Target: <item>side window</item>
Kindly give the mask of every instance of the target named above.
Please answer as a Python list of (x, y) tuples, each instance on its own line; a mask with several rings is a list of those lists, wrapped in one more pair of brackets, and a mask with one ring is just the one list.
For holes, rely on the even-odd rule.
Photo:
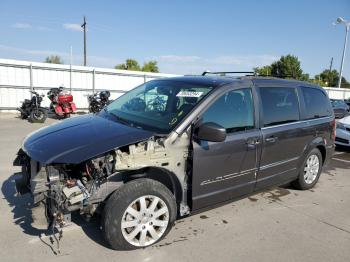
[(315, 88), (309, 87), (302, 87), (301, 89), (305, 103), (306, 111), (306, 119), (312, 119), (314, 118), (330, 116), (332, 113), (332, 109), (330, 105), (329, 99), (327, 98), (326, 94), (322, 92), (322, 91)]
[(203, 115), (203, 122), (213, 122), (218, 124), (224, 127), (228, 133), (247, 130), (254, 128), (254, 110), (252, 94), (251, 89), (247, 88), (231, 91), (223, 95), (210, 106)]
[(264, 126), (270, 126), (292, 122), (299, 121), (299, 106), (298, 99), (295, 88), (281, 87), (261, 87), (260, 92), (262, 103), (263, 114)]

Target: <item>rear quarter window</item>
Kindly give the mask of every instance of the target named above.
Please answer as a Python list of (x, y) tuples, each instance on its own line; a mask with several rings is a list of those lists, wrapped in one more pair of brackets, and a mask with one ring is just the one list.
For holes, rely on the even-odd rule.
[(332, 114), (332, 110), (330, 102), (328, 98), (325, 93), (320, 90), (316, 88), (310, 87), (301, 87), (302, 92), (304, 100), (306, 112), (305, 113), (305, 118), (308, 119), (331, 116)]
[(300, 118), (299, 107), (299, 103), (295, 88), (289, 87), (260, 87), (260, 94), (262, 102), (263, 116), (263, 122), (265, 127), (270, 126), (287, 123), (298, 121)]

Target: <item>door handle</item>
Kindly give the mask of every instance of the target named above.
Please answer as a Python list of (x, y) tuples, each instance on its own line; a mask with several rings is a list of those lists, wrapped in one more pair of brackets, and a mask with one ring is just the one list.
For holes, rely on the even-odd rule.
[(256, 146), (260, 144), (260, 139), (258, 138), (254, 138), (256, 139), (247, 139), (246, 141), (246, 145), (247, 143), (248, 147), (254, 148)]
[(269, 143), (275, 143), (276, 142), (278, 138), (274, 136), (271, 136), (265, 139), (265, 141)]

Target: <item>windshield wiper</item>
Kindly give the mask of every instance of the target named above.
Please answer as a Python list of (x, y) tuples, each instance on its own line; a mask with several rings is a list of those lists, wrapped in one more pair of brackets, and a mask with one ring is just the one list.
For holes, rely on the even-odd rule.
[(112, 113), (108, 113), (111, 115), (119, 122), (126, 125), (131, 126), (133, 126), (133, 124), (129, 121), (119, 116)]
[(136, 128), (140, 129), (144, 129), (141, 126), (137, 125), (134, 123), (128, 120), (117, 115), (112, 113), (113, 112), (108, 112), (108, 114), (112, 115), (117, 121), (125, 125)]

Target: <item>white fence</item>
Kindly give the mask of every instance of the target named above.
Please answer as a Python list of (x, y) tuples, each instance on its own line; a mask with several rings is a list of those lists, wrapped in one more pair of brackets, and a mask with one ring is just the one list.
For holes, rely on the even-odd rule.
[[(40, 93), (46, 95), (47, 91), (53, 87), (58, 87), (62, 85), (73, 94), (75, 102), (78, 108), (87, 108), (88, 104), (86, 96), (95, 92), (106, 89), (111, 91), (111, 98), (113, 99), (119, 96), (123, 93), (147, 81), (158, 78), (176, 76), (171, 74), (150, 73), (89, 67), (62, 65), (30, 62), (24, 61), (0, 59), (0, 110), (12, 110), (21, 105), (21, 101), (31, 97), (29, 90), (34, 88)], [(331, 88), (327, 87), (325, 88), (330, 98), (339, 99), (346, 99), (350, 98), (350, 89), (336, 88)], [(45, 96), (42, 106), (48, 106), (49, 102), (48, 98)]]
[(111, 98), (113, 99), (119, 96), (123, 93), (147, 81), (158, 78), (176, 76), (169, 74), (150, 73), (131, 71), (88, 67), (51, 64), (30, 62), (24, 61), (0, 59), (0, 110), (12, 110), (19, 106), (24, 99), (31, 97), (29, 90), (34, 89), (41, 94), (46, 94), (42, 106), (49, 106), (49, 100), (46, 95), (50, 88), (55, 87), (63, 86), (73, 94), (75, 102), (78, 108), (87, 108), (88, 104), (86, 95), (105, 89), (111, 91)]
[(338, 88), (324, 87), (324, 88), (328, 94), (329, 97), (333, 99), (350, 99), (350, 89), (344, 88)]

